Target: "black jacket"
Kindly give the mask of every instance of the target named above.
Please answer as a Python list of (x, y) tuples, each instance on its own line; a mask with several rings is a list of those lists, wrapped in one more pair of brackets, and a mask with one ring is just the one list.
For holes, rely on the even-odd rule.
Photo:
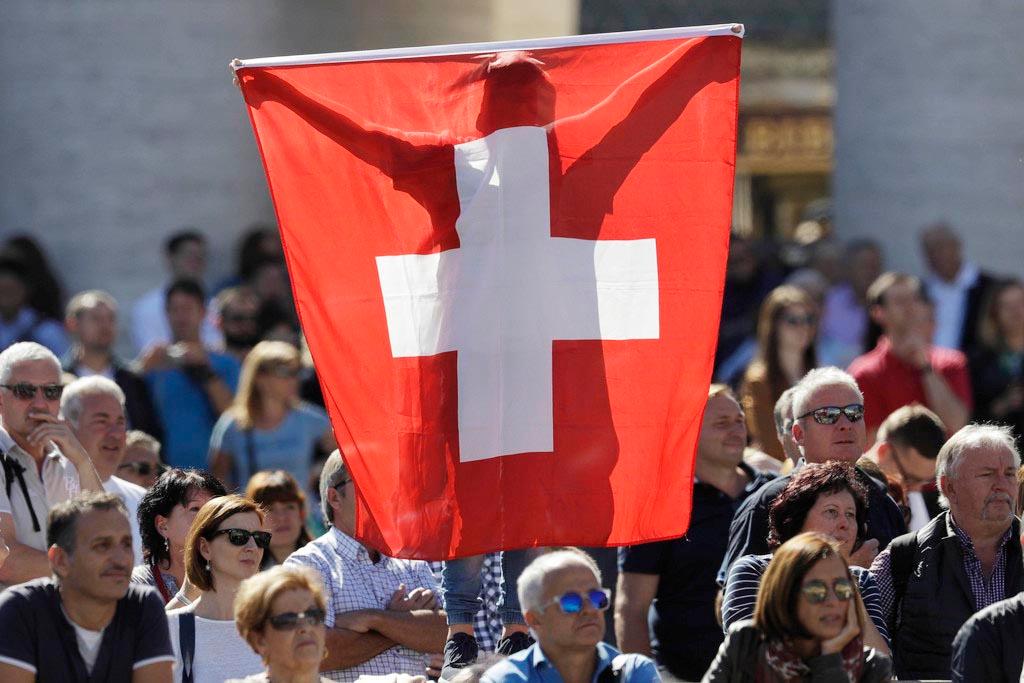
[(969, 619), (958, 632), (953, 644), (951, 677), (954, 683), (968, 683), (974, 681), (1017, 683), (1024, 665), (1024, 593), (991, 605)]
[[(753, 683), (762, 650), (763, 640), (760, 632), (751, 620), (745, 620), (733, 624), (713, 663), (702, 679), (702, 683)], [(811, 672), (807, 680), (813, 683), (848, 683), (849, 679), (842, 666), (841, 654), (835, 653), (816, 657), (805, 661)], [(865, 646), (864, 653), (865, 661), (859, 683), (872, 683), (890, 680), (892, 668), (890, 659), (885, 655)]]

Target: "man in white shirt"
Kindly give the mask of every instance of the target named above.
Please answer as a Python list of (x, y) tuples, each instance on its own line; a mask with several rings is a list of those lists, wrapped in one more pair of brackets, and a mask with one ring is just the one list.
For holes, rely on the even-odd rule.
[[(132, 307), (132, 338), (137, 351), (141, 353), (157, 344), (167, 344), (171, 339), (171, 330), (165, 308), (167, 284), (150, 290), (137, 300)], [(202, 284), (205, 275), (207, 260), (206, 238), (197, 230), (186, 228), (171, 235), (165, 242), (164, 249), (170, 276), (168, 283), (181, 279), (190, 279)], [(205, 345), (216, 348), (221, 346), (221, 336), (212, 318), (206, 318), (203, 323), (202, 340)]]
[(142, 546), (137, 515), (138, 506), (146, 491), (143, 487), (114, 476), (125, 455), (126, 443), (125, 394), (113, 380), (95, 375), (78, 379), (65, 387), (61, 401), (61, 415), (71, 426), (79, 441), (89, 454), (106, 491), (118, 495), (124, 503), (128, 511), (132, 534), (135, 565), (142, 564)]
[(0, 453), (0, 533), (10, 547), (10, 556), (0, 571), (0, 588), (51, 574), (46, 552), (47, 515), (52, 506), (75, 496), (80, 490), (103, 491), (102, 484), (89, 455), (76, 438), (70, 426), (58, 417), (60, 396), (63, 390), (60, 363), (52, 352), (36, 342), (19, 342), (0, 352)]
[(996, 282), (994, 277), (979, 270), (976, 265), (963, 259), (961, 239), (947, 224), (938, 223), (923, 229), (920, 236), (922, 249), (930, 272), (924, 280), (930, 299), (934, 302), (936, 327), (933, 342), (935, 346), (957, 349), (969, 354), (974, 349), (979, 319), (987, 293)]

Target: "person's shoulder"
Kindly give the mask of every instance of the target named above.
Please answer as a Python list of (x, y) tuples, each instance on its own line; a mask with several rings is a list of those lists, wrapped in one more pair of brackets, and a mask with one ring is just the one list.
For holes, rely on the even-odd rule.
[(530, 677), (530, 672), (533, 667), (534, 650), (540, 646), (536, 642), (529, 647), (513, 654), (498, 662), (485, 671), (481, 678), (482, 681), (490, 681), (496, 683), (502, 683), (510, 681), (527, 681)]
[(327, 421), (328, 417), (326, 411), (321, 407), (305, 401), (301, 401), (294, 407), (297, 414), (304, 418)]
[(145, 488), (136, 484), (112, 475), (110, 480), (126, 498), (130, 499), (136, 503), (140, 502), (147, 492)]
[(771, 559), (771, 554), (750, 554), (742, 556), (735, 561), (730, 571), (731, 573), (740, 572), (746, 572), (762, 574), (770, 563)]
[(987, 629), (993, 629), (1001, 631), (1004, 625), (1011, 622), (1018, 622), (1024, 625), (1024, 592), (1015, 596), (992, 604), (973, 615), (966, 623), (964, 628)]
[(284, 564), (320, 565), (324, 558), (334, 554), (331, 544), (331, 531), (330, 527), (326, 533), (310, 541), (301, 547), (292, 552), (286, 559)]
[(883, 355), (880, 349), (876, 347), (857, 357), (851, 362), (846, 371), (860, 382), (863, 378), (871, 377), (881, 372), (882, 368), (881, 360)]
[(221, 352), (208, 350), (207, 353), (211, 363), (216, 370), (229, 371), (236, 371), (240, 370), (240, 364), (236, 358)]
[(933, 367), (939, 370), (949, 369), (954, 370), (968, 367), (968, 358), (962, 351), (955, 349), (943, 347), (932, 347), (930, 354), (931, 363)]
[(55, 581), (49, 577), (42, 577), (23, 583), (11, 586), (0, 592), (0, 606), (11, 604), (26, 604), (32, 606), (40, 605), (50, 601), (59, 599), (59, 592)]

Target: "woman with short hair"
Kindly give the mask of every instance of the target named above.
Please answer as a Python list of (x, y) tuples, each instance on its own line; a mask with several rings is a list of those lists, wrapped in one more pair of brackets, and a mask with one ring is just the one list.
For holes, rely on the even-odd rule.
[(234, 620), (234, 600), (241, 583), (258, 572), (262, 556), (270, 544), (271, 534), (263, 530), (263, 515), (256, 503), (237, 495), (228, 495), (211, 499), (199, 511), (189, 531), (185, 546), (185, 569), (188, 580), (202, 592), (190, 607), (168, 611), (169, 630), (175, 657), (174, 679), (187, 683), (221, 683), (228, 678), (247, 675), (261, 670), (261, 663), (238, 633)]
[[(802, 532), (820, 532), (834, 540), (845, 562), (865, 541), (867, 517), (867, 492), (851, 465), (843, 462), (830, 462), (819, 464), (807, 464), (797, 472), (772, 504), (769, 513), (769, 545), (774, 549)], [(752, 617), (759, 585), (773, 555), (767, 555), (744, 555), (734, 563), (727, 576), (722, 607), (723, 628), (727, 630), (733, 623)], [(857, 582), (870, 619), (865, 630), (864, 637), (867, 643), (885, 653), (889, 653), (887, 625), (882, 613), (879, 590), (873, 577), (867, 569), (852, 567), (851, 572)]]
[(809, 532), (799, 534), (778, 548), (763, 576), (752, 619), (734, 623), (704, 679), (704, 683), (726, 683), (810, 681), (852, 681), (856, 683), (871, 683), (890, 680), (892, 667), (889, 657), (866, 645), (862, 635), (869, 621), (855, 580), (837, 542), (824, 534)]
[(283, 469), (275, 471), (261, 471), (251, 477), (245, 492), (245, 496), (259, 505), (264, 511), (266, 524), (272, 535), (270, 548), (264, 554), (260, 569), (263, 570), (283, 563), (291, 553), (313, 540), (305, 526), (306, 513), (306, 497), (295, 478)]

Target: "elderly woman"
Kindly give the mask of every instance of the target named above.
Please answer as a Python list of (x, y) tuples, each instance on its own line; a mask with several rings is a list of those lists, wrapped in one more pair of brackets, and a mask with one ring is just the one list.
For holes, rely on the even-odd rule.
[[(804, 465), (772, 504), (769, 514), (769, 545), (775, 549), (801, 532), (819, 532), (834, 540), (845, 562), (864, 541), (867, 515), (867, 493), (850, 464), (839, 462)], [(733, 624), (753, 615), (759, 585), (772, 557), (768, 555), (746, 555), (735, 562), (727, 577), (722, 608), (723, 626), (726, 630)], [(887, 626), (882, 614), (879, 591), (874, 579), (866, 569), (852, 566), (851, 571), (857, 582), (870, 619), (864, 633), (865, 642), (884, 653), (889, 653)]]
[(185, 561), (188, 580), (202, 592), (191, 607), (168, 611), (169, 630), (175, 656), (174, 679), (194, 683), (221, 683), (228, 678), (243, 676), (262, 670), (262, 664), (238, 633), (234, 619), (234, 603), (240, 584), (257, 573), (263, 554), (270, 545), (270, 533), (263, 530), (263, 513), (254, 502), (235, 494), (211, 499), (201, 508), (190, 529), (185, 546)]
[(155, 586), (166, 604), (175, 600), (176, 595), (180, 596), (175, 604), (187, 604), (198, 591), (178, 591), (184, 586), (185, 572), (184, 547), (190, 526), (202, 506), (212, 498), (226, 494), (224, 486), (207, 471), (170, 469), (161, 476), (139, 503), (138, 513), (142, 545), (143, 563), (135, 568), (132, 575), (133, 582)]
[(283, 563), (291, 553), (310, 542), (311, 537), (304, 524), (306, 517), (306, 498), (294, 477), (284, 470), (258, 472), (250, 478), (246, 491), (245, 496), (259, 505), (264, 511), (266, 518), (266, 524), (272, 535), (270, 548), (264, 554), (261, 570)]
[(319, 676), (319, 666), (326, 654), (325, 643), (326, 631), (325, 622), (326, 599), (319, 576), (311, 569), (293, 566), (277, 566), (245, 580), (239, 588), (235, 601), (235, 621), (239, 634), (260, 657), (266, 668), (265, 672), (239, 679), (234, 683), (260, 683), (286, 681), (293, 683), (317, 683), (328, 680)]
[(862, 635), (869, 622), (854, 578), (836, 541), (820, 533), (809, 532), (797, 535), (778, 548), (763, 576), (752, 619), (734, 623), (704, 679), (705, 683), (752, 683), (756, 681), (848, 681), (867, 683), (890, 680), (892, 665), (888, 657), (867, 645)]

